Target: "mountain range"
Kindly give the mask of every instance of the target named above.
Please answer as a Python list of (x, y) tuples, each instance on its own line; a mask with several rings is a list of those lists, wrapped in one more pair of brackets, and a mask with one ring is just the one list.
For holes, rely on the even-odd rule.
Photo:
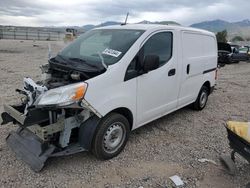
[[(83, 29), (88, 30), (99, 27), (101, 27), (115, 25), (120, 25), (121, 23), (122, 22), (108, 21), (97, 25), (92, 25), (90, 24), (82, 26)], [(179, 23), (172, 21), (168, 21), (154, 22), (146, 21), (148, 20), (144, 20), (138, 23), (139, 24), (158, 24), (169, 25), (167, 24), (176, 25), (180, 25)]]
[(244, 38), (250, 38), (250, 20), (248, 19), (243, 20), (238, 22), (230, 22), (222, 20), (215, 20), (202, 22), (190, 25), (193, 27), (208, 30), (216, 33), (218, 32), (226, 29), (230, 38), (232, 38), (236, 36), (240, 36)]
[[(229, 39), (230, 39), (236, 36), (240, 36), (244, 38), (250, 38), (250, 20), (248, 19), (236, 22), (229, 22), (224, 20), (216, 19), (218, 20), (206, 21), (190, 25), (190, 27), (198, 28), (207, 30), (216, 33), (222, 31), (226, 29), (228, 32)], [(99, 27), (115, 25), (120, 25), (121, 23), (122, 22), (109, 21), (96, 25), (90, 25), (90, 24), (82, 26), (81, 28), (85, 30), (85, 31), (88, 30)], [(151, 22), (146, 20), (139, 22), (139, 24), (163, 24), (168, 25), (166, 24), (173, 25), (180, 25), (179, 23), (172, 21), (171, 21)]]
[[(218, 20), (206, 21), (190, 25), (191, 27), (203, 29), (216, 33), (220, 31), (227, 30), (229, 40), (236, 36), (240, 36), (250, 41), (250, 20), (248, 19), (236, 22), (229, 22), (224, 20), (216, 19)], [(40, 28), (32, 27), (24, 27), (6, 26), (0, 25), (0, 29), (3, 27), (9, 27), (13, 28), (14, 27), (20, 29), (39, 30), (51, 31), (56, 31), (65, 32), (66, 28), (72, 28), (77, 29), (79, 33), (82, 33), (91, 29), (99, 27), (115, 25), (119, 25), (122, 23), (120, 22), (112, 21), (108, 21), (97, 25), (89, 24), (81, 26), (64, 26), (58, 27), (54, 26), (46, 27), (38, 27)], [(179, 23), (172, 21), (167, 21), (153, 22), (145, 20), (142, 21), (137, 24), (151, 24), (180, 25)]]

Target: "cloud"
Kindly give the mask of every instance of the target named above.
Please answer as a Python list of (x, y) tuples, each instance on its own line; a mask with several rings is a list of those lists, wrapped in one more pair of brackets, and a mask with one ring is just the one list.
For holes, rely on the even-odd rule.
[(119, 21), (123, 21), (127, 12), (130, 12), (129, 22), (137, 22), (143, 20), (157, 21), (170, 20), (176, 21), (184, 25), (189, 25), (196, 22), (215, 19), (224, 19), (230, 21), (235, 21), (248, 18), (249, 14), (250, 1), (244, 0), (232, 1), (234, 0), (208, 0), (204, 1), (196, 0), (157, 0), (145, 0), (143, 1), (135, 0), (84, 0), (8, 0), (0, 0), (0, 24), (15, 25), (45, 26), (52, 25), (58, 26), (65, 25), (83, 25), (91, 23), (95, 24), (109, 20)]

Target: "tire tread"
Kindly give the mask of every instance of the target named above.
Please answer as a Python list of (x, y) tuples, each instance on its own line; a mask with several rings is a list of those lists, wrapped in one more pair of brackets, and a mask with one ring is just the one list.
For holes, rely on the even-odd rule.
[[(100, 122), (96, 130), (95, 136), (94, 136), (92, 144), (92, 152), (96, 157), (96, 158), (104, 160), (110, 159), (118, 155), (124, 148), (128, 139), (129, 131), (130, 131), (129, 127), (129, 123), (127, 119), (123, 115), (116, 113), (111, 113), (107, 115), (100, 121)], [(125, 136), (126, 136), (124, 142), (120, 148), (113, 154), (106, 153), (102, 148), (102, 145), (103, 137), (111, 122), (117, 120), (115, 119), (120, 119), (120, 121), (123, 121), (124, 126), (125, 124), (126, 132), (127, 132)]]

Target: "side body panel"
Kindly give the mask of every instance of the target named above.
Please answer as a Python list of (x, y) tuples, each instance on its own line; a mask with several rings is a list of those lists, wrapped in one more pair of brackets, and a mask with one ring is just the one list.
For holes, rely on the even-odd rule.
[(125, 82), (121, 79), (121, 75), (125, 75), (125, 70), (120, 69), (120, 67), (113, 67), (108, 70), (111, 73), (107, 73), (100, 77), (95, 77), (97, 78), (92, 80), (88, 81), (88, 90), (86, 94), (85, 99), (103, 116), (115, 109), (122, 107), (130, 110), (134, 117), (136, 117), (136, 80), (134, 79)]
[[(189, 104), (195, 101), (198, 95), (199, 91), (201, 87), (206, 81), (210, 82), (211, 86), (213, 86), (215, 82), (215, 70), (217, 66), (217, 47), (215, 37), (208, 35), (193, 32), (189, 31), (182, 31), (181, 34), (182, 44), (181, 42), (182, 50), (182, 78), (179, 96), (179, 102), (178, 106), (181, 107)], [(210, 70), (214, 70), (207, 73), (205, 72)]]

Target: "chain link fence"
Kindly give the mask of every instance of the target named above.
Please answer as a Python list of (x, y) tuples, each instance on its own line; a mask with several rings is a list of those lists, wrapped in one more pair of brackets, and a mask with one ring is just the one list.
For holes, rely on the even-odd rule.
[(0, 28), (0, 39), (4, 39), (21, 40), (33, 40), (50, 41), (54, 41), (63, 40), (65, 33), (61, 31), (48, 31), (38, 30), (20, 29), (14, 29)]

